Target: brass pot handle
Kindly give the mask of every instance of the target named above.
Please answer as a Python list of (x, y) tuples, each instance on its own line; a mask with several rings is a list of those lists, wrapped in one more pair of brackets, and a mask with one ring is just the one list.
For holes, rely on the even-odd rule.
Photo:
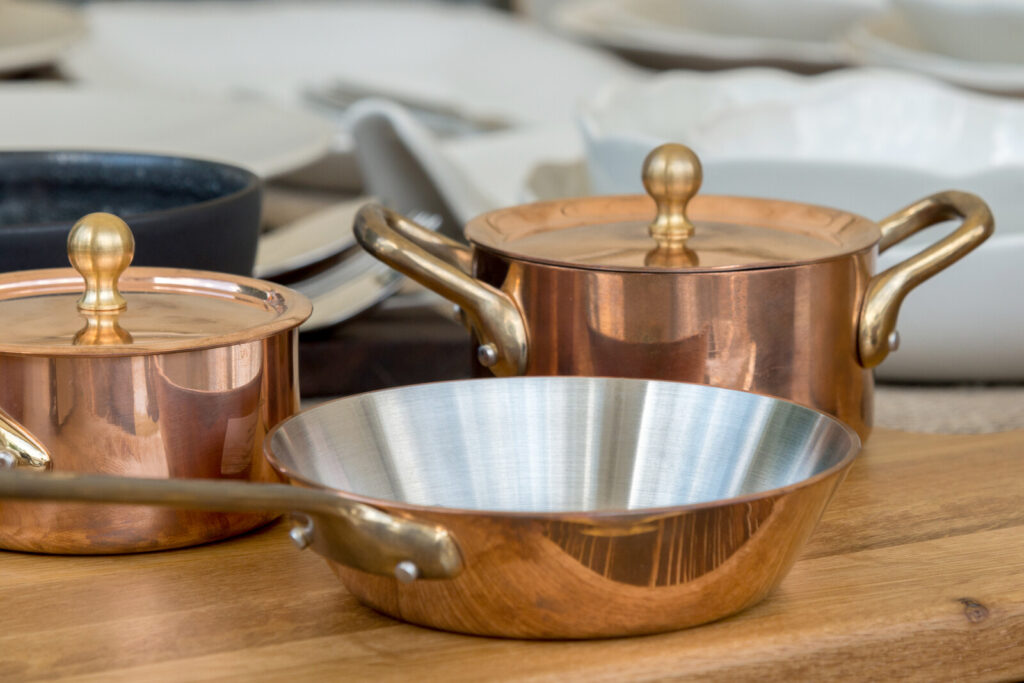
[(472, 259), (470, 250), (463, 245), (421, 226), (397, 213), (375, 204), (367, 204), (357, 212), (353, 228), (356, 239), (364, 249), (378, 259), (427, 287), (456, 304), (462, 309), (469, 326), (479, 341), (478, 360), (498, 376), (511, 376), (524, 374), (527, 364), (528, 342), (526, 327), (522, 314), (513, 299), (500, 290), (476, 279), (470, 273)]
[(879, 225), (882, 233), (878, 248), (883, 251), (926, 227), (954, 218), (964, 219), (953, 233), (909, 258), (874, 276), (869, 282), (860, 312), (858, 339), (859, 361), (864, 368), (872, 368), (881, 363), (892, 349), (891, 335), (893, 335), (900, 306), (906, 295), (919, 284), (957, 261), (985, 241), (994, 231), (994, 221), (988, 206), (978, 197), (969, 193), (957, 191), (946, 191), (925, 198), (884, 219)]
[(51, 468), (51, 457), (46, 447), (23, 426), (2, 410), (0, 410), (0, 470), (17, 468), (38, 471), (44, 471)]
[(61, 473), (0, 472), (0, 499), (118, 504), (160, 505), (186, 509), (250, 512), (293, 512), (302, 521), (291, 529), (291, 538), (301, 547), (311, 546), (322, 556), (352, 568), (405, 581), (421, 578), (450, 578), (459, 574), (464, 568), (461, 553), (452, 535), (444, 527), (396, 517), (374, 507), (353, 501), (333, 492), (282, 484), (256, 484), (233, 481), (194, 479), (154, 479)]

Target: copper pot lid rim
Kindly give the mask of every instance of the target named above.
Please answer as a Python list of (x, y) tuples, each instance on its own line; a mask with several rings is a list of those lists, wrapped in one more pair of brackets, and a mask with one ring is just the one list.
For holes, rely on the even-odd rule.
[[(515, 260), (565, 268), (603, 271), (649, 273), (702, 273), (768, 269), (801, 266), (843, 258), (873, 248), (881, 237), (875, 222), (851, 212), (812, 204), (763, 198), (704, 194), (693, 198), (688, 207), (695, 229), (681, 250), (667, 252), (649, 233), (649, 227), (656, 214), (656, 204), (648, 195), (615, 195), (552, 200), (495, 210), (473, 218), (466, 224), (465, 238), (476, 247)], [(758, 215), (764, 219), (760, 225), (755, 222)]]
[(6, 323), (0, 331), (0, 353), (39, 356), (130, 356), (195, 350), (259, 340), (299, 325), (313, 312), (308, 298), (286, 287), (249, 277), (199, 270), (149, 267), (129, 267), (134, 251), (134, 238), (128, 225), (114, 215), (100, 213), (87, 215), (72, 228), (68, 241), (68, 256), (73, 268), (41, 269), (0, 274), (0, 318)]

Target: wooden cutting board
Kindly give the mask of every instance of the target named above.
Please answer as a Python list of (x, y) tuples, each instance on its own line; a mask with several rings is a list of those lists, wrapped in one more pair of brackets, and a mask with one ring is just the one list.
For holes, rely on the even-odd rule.
[(42, 677), (81, 680), (489, 680), (498, 679), (563, 680), (738, 679), (979, 680), (1024, 678), (1024, 431), (978, 436), (929, 436), (880, 430), (875, 433), (831, 504), (803, 556), (779, 588), (762, 604), (722, 622), (664, 635), (588, 642), (526, 642), (453, 635), (402, 624), (358, 605), (316, 555), (293, 549), (281, 524), (231, 541), (192, 549), (123, 557), (52, 557), (0, 552), (0, 681), (18, 681)]

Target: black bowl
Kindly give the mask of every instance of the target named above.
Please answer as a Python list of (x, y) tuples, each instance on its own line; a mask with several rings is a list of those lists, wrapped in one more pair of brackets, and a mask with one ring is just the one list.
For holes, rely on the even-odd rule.
[(0, 152), (0, 271), (69, 266), (65, 244), (70, 227), (85, 214), (100, 211), (116, 214), (127, 222), (135, 235), (136, 247), (133, 265), (191, 268), (249, 275), (254, 265), (259, 234), (262, 184), (257, 176), (247, 170), (215, 162), (158, 155), (105, 152)]

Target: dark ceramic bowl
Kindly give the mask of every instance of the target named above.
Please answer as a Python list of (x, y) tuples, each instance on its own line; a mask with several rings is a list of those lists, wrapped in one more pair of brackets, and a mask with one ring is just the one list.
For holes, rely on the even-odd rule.
[(0, 271), (69, 266), (65, 243), (72, 224), (86, 214), (99, 211), (114, 213), (127, 221), (135, 236), (136, 248), (133, 265), (191, 268), (247, 275), (252, 273), (259, 234), (262, 188), (258, 176), (241, 168), (214, 162), (166, 156), (112, 152), (0, 152)]

